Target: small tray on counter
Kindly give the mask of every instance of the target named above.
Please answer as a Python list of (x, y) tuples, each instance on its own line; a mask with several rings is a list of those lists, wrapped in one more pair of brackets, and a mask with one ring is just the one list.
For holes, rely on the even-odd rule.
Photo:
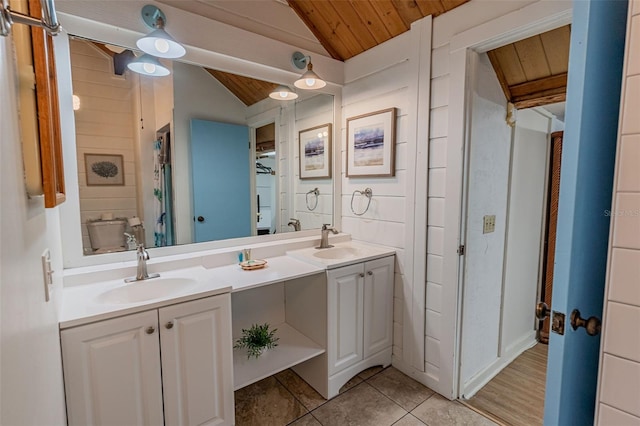
[(252, 260), (244, 261), (239, 263), (240, 267), (244, 270), (253, 270), (260, 269), (264, 268), (267, 264), (267, 260), (254, 259), (256, 260)]

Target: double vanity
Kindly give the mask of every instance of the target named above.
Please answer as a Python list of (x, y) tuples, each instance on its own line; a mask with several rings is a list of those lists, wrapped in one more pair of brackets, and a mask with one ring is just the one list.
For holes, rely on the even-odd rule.
[[(290, 367), (324, 397), (330, 400), (353, 375), (371, 366), (391, 364), (393, 312), (394, 249), (350, 241), (348, 234), (332, 237), (333, 248), (315, 249), (318, 239), (308, 237), (252, 246), (253, 257), (266, 259), (267, 267), (246, 272), (235, 261), (238, 250), (234, 248), (174, 256), (150, 261), (149, 270), (160, 274), (159, 278), (128, 283), (123, 280), (135, 272), (133, 261), (106, 267), (79, 268), (66, 273), (60, 326), (68, 420), (69, 424), (203, 424), (234, 425), (234, 391)], [(278, 346), (255, 358), (248, 359), (245, 350), (232, 348), (234, 340), (250, 325), (266, 323), (277, 330)]]

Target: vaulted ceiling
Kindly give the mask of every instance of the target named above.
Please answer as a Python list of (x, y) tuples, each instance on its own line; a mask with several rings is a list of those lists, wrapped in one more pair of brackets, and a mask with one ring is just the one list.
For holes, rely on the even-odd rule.
[[(428, 15), (437, 16), (464, 4), (470, 0), (244, 0), (240, 1), (218, 0), (159, 0), (160, 2), (299, 47), (305, 52), (329, 56), (339, 60), (347, 60), (409, 30), (412, 23)], [(566, 89), (570, 26), (566, 26), (487, 52), (508, 100), (520, 108), (543, 105), (564, 100)], [(207, 70), (247, 106), (268, 97), (275, 84), (217, 71)]]
[(569, 25), (562, 27), (492, 50), (487, 53), (508, 101), (513, 103), (518, 108), (525, 108), (565, 101), (571, 29)]
[(422, 18), (430, 15), (437, 16), (465, 3), (470, 0), (351, 0), (337, 1), (315, 0), (288, 0), (289, 5), (312, 32), (331, 56), (335, 59), (346, 60), (409, 30), (412, 23)]

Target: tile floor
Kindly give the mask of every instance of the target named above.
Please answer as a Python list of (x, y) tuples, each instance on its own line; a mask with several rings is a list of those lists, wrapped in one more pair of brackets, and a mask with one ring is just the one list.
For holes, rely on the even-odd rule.
[(375, 367), (364, 371), (353, 378), (342, 388), (339, 395), (328, 402), (291, 370), (286, 370), (235, 392), (236, 418), (236, 425), (271, 426), (293, 425), (298, 426), (391, 426), (414, 426), (469, 425), (488, 426), (496, 424), (456, 401), (449, 401), (392, 367), (387, 368)]

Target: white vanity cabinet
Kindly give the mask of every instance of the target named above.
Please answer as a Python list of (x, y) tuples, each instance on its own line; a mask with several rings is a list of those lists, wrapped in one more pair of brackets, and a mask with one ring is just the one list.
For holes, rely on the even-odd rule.
[(215, 296), (62, 330), (61, 334), (68, 421), (69, 425), (132, 425), (136, 424), (157, 425), (230, 425), (234, 423), (233, 383), (230, 294)]
[(368, 367), (379, 364), (388, 365), (391, 361), (392, 336), (393, 332), (393, 303), (394, 257), (389, 256), (378, 259), (330, 270), (327, 273), (328, 309), (327, 323), (328, 327), (328, 336), (327, 343), (329, 383), (329, 397), (334, 396), (339, 388), (354, 375)]

